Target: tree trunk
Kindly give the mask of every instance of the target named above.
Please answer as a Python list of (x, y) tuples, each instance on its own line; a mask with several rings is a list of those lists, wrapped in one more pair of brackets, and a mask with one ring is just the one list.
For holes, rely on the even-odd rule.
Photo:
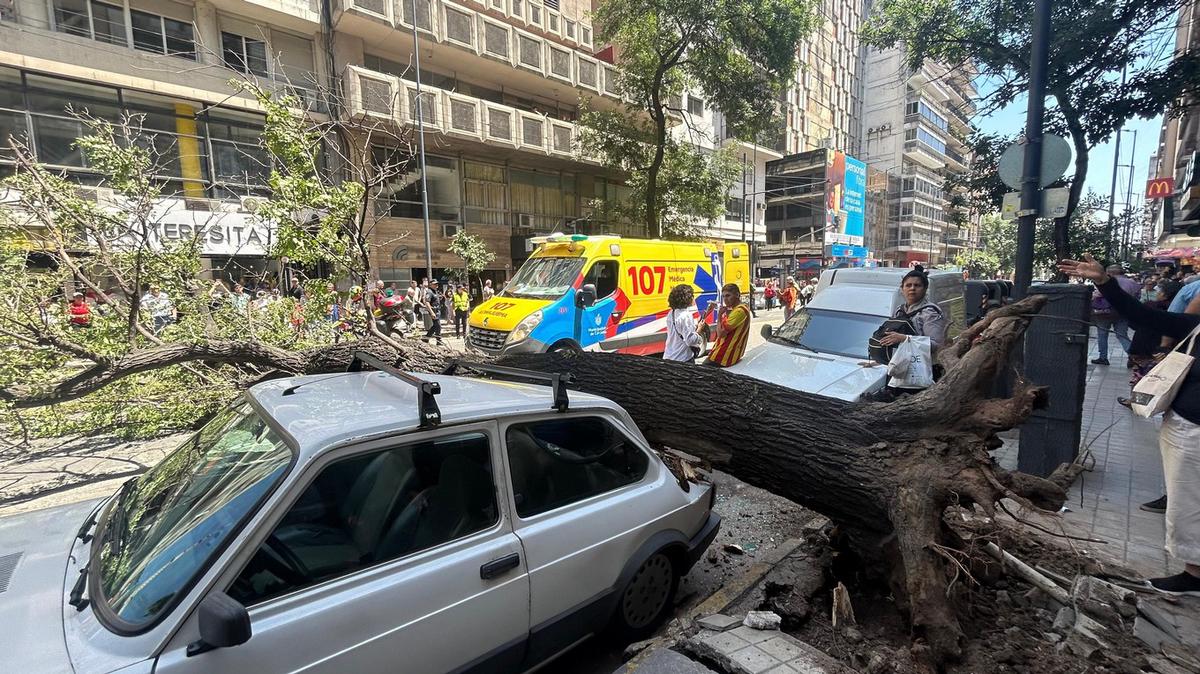
[(1012, 496), (1024, 503), (1057, 510), (1066, 496), (1061, 488), (1040, 478), (1006, 472), (991, 461), (988, 451), (999, 444), (994, 432), (1019, 424), (1043, 399), (1044, 391), (1018, 382), (1011, 399), (988, 399), (985, 395), (1044, 298), (1036, 296), (996, 312), (938, 352), (946, 373), (933, 388), (888, 404), (847, 402), (804, 393), (705, 366), (604, 353), (525, 355), (502, 357), (502, 364), (574, 375), (572, 387), (608, 397), (625, 407), (651, 442), (693, 453), (742, 480), (787, 498), (832, 518), (871, 559), (893, 560), (888, 573), (902, 605), (908, 607), (915, 636), (926, 640), (938, 661), (959, 657), (962, 633), (948, 596), (948, 578), (939, 546), (952, 547), (958, 542), (941, 517), (948, 506), (979, 504), (989, 516), (998, 500)]

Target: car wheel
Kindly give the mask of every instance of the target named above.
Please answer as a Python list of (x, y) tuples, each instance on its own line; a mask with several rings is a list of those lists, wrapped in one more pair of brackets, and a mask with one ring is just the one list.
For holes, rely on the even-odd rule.
[(565, 340), (555, 343), (549, 350), (550, 353), (561, 354), (577, 354), (582, 351), (571, 342)]
[(673, 601), (679, 582), (679, 575), (673, 562), (664, 550), (651, 556), (638, 568), (622, 591), (614, 618), (615, 627), (621, 636), (637, 640), (649, 637), (672, 609)]

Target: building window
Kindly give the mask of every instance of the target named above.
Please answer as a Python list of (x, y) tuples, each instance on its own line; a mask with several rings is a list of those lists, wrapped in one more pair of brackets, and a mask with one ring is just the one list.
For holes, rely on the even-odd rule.
[(80, 36), (111, 44), (128, 45), (128, 39), (122, 6), (91, 0), (54, 0), (54, 12), (55, 24), (58, 31)]
[[(378, 213), (388, 216), (419, 219), (423, 217), (421, 190), (421, 175), (419, 161), (414, 157), (394, 148), (376, 146), (372, 148), (373, 164), (382, 183), (378, 197)], [(461, 203), (460, 175), (457, 159), (427, 155), (425, 180), (429, 206), (430, 221), (458, 222)]]
[(223, 31), (222, 36), (222, 53), (225, 66), (234, 70), (244, 73), (267, 77), (269, 73), (268, 67), (266, 42)]
[(688, 95), (688, 113), (694, 116), (702, 116), (704, 112), (704, 100), (694, 95)]
[(569, 19), (564, 19), (564, 29), (565, 37), (571, 40), (576, 40), (576, 22)]
[(197, 56), (196, 51), (192, 24), (138, 10), (130, 10), (134, 48), (144, 51), (181, 57), (195, 60)]
[(591, 30), (590, 26), (582, 25), (580, 27), (581, 42), (585, 47), (590, 47), (592, 43)]

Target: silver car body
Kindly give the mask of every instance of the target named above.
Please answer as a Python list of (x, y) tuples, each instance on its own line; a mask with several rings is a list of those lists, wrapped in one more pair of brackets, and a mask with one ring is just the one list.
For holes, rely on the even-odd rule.
[[(422, 377), (440, 383), (441, 426), (419, 430), (416, 389), (382, 372), (323, 375), (276, 380), (250, 388), (246, 399), (293, 448), (293, 465), (259, 508), (163, 618), (142, 633), (119, 635), (99, 620), (94, 604), (79, 610), (67, 603), (68, 594), (91, 552), (74, 535), (90, 513), (103, 512), (105, 502), (91, 502), (0, 519), (0, 556), (20, 554), (5, 592), (0, 592), (0, 642), (9, 672), (123, 672), (379, 672), (520, 671), (556, 655), (606, 624), (622, 587), (641, 561), (667, 548), (689, 568), (715, 535), (720, 518), (711, 512), (711, 486), (694, 484), (686, 492), (652, 451), (628, 414), (610, 400), (571, 391), (569, 411), (554, 412), (549, 387), (439, 376)], [(253, 637), (244, 644), (187, 657), (187, 646), (199, 639), (197, 606), (207, 594), (226, 589), (316, 474), (335, 460), (391, 446), (469, 431), (488, 437), (500, 518), (491, 528), (249, 606)], [(505, 428), (512, 423), (565, 416), (605, 418), (650, 457), (642, 480), (526, 519), (518, 518), (504, 445)], [(497, 578), (481, 579), (481, 565), (512, 554), (519, 555), (519, 566)]]
[[(769, 340), (748, 350), (741, 360), (727, 371), (798, 390), (853, 402), (884, 387), (887, 379), (886, 368), (870, 363), (866, 341), (863, 337), (858, 343), (841, 345), (840, 352), (823, 351), (818, 353), (780, 340)], [(789, 322), (804, 320), (813, 309), (812, 321), (825, 320), (838, 316), (879, 326), (904, 304), (899, 292), (900, 281), (909, 270), (900, 268), (826, 270), (822, 274), (813, 298), (806, 306), (799, 308)], [(940, 306), (949, 318), (952, 336), (962, 327), (964, 315), (964, 288), (961, 272), (935, 271), (929, 273), (930, 286), (927, 297)]]

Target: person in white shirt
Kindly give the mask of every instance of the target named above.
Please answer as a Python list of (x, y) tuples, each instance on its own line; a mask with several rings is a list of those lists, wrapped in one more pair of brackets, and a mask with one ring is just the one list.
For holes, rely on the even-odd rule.
[(148, 291), (141, 298), (140, 303), (142, 307), (151, 316), (153, 324), (153, 333), (157, 335), (168, 325), (176, 321), (176, 310), (167, 293), (161, 290), (157, 284), (151, 284)]
[(482, 301), (486, 302), (492, 298), (495, 293), (492, 285), (492, 281), (489, 279), (484, 281), (484, 285), (482, 289)]
[(694, 303), (694, 291), (690, 285), (680, 284), (673, 288), (668, 297), (670, 309), (667, 318), (667, 337), (663, 359), (690, 363), (698, 357), (703, 347), (704, 339), (697, 331)]

